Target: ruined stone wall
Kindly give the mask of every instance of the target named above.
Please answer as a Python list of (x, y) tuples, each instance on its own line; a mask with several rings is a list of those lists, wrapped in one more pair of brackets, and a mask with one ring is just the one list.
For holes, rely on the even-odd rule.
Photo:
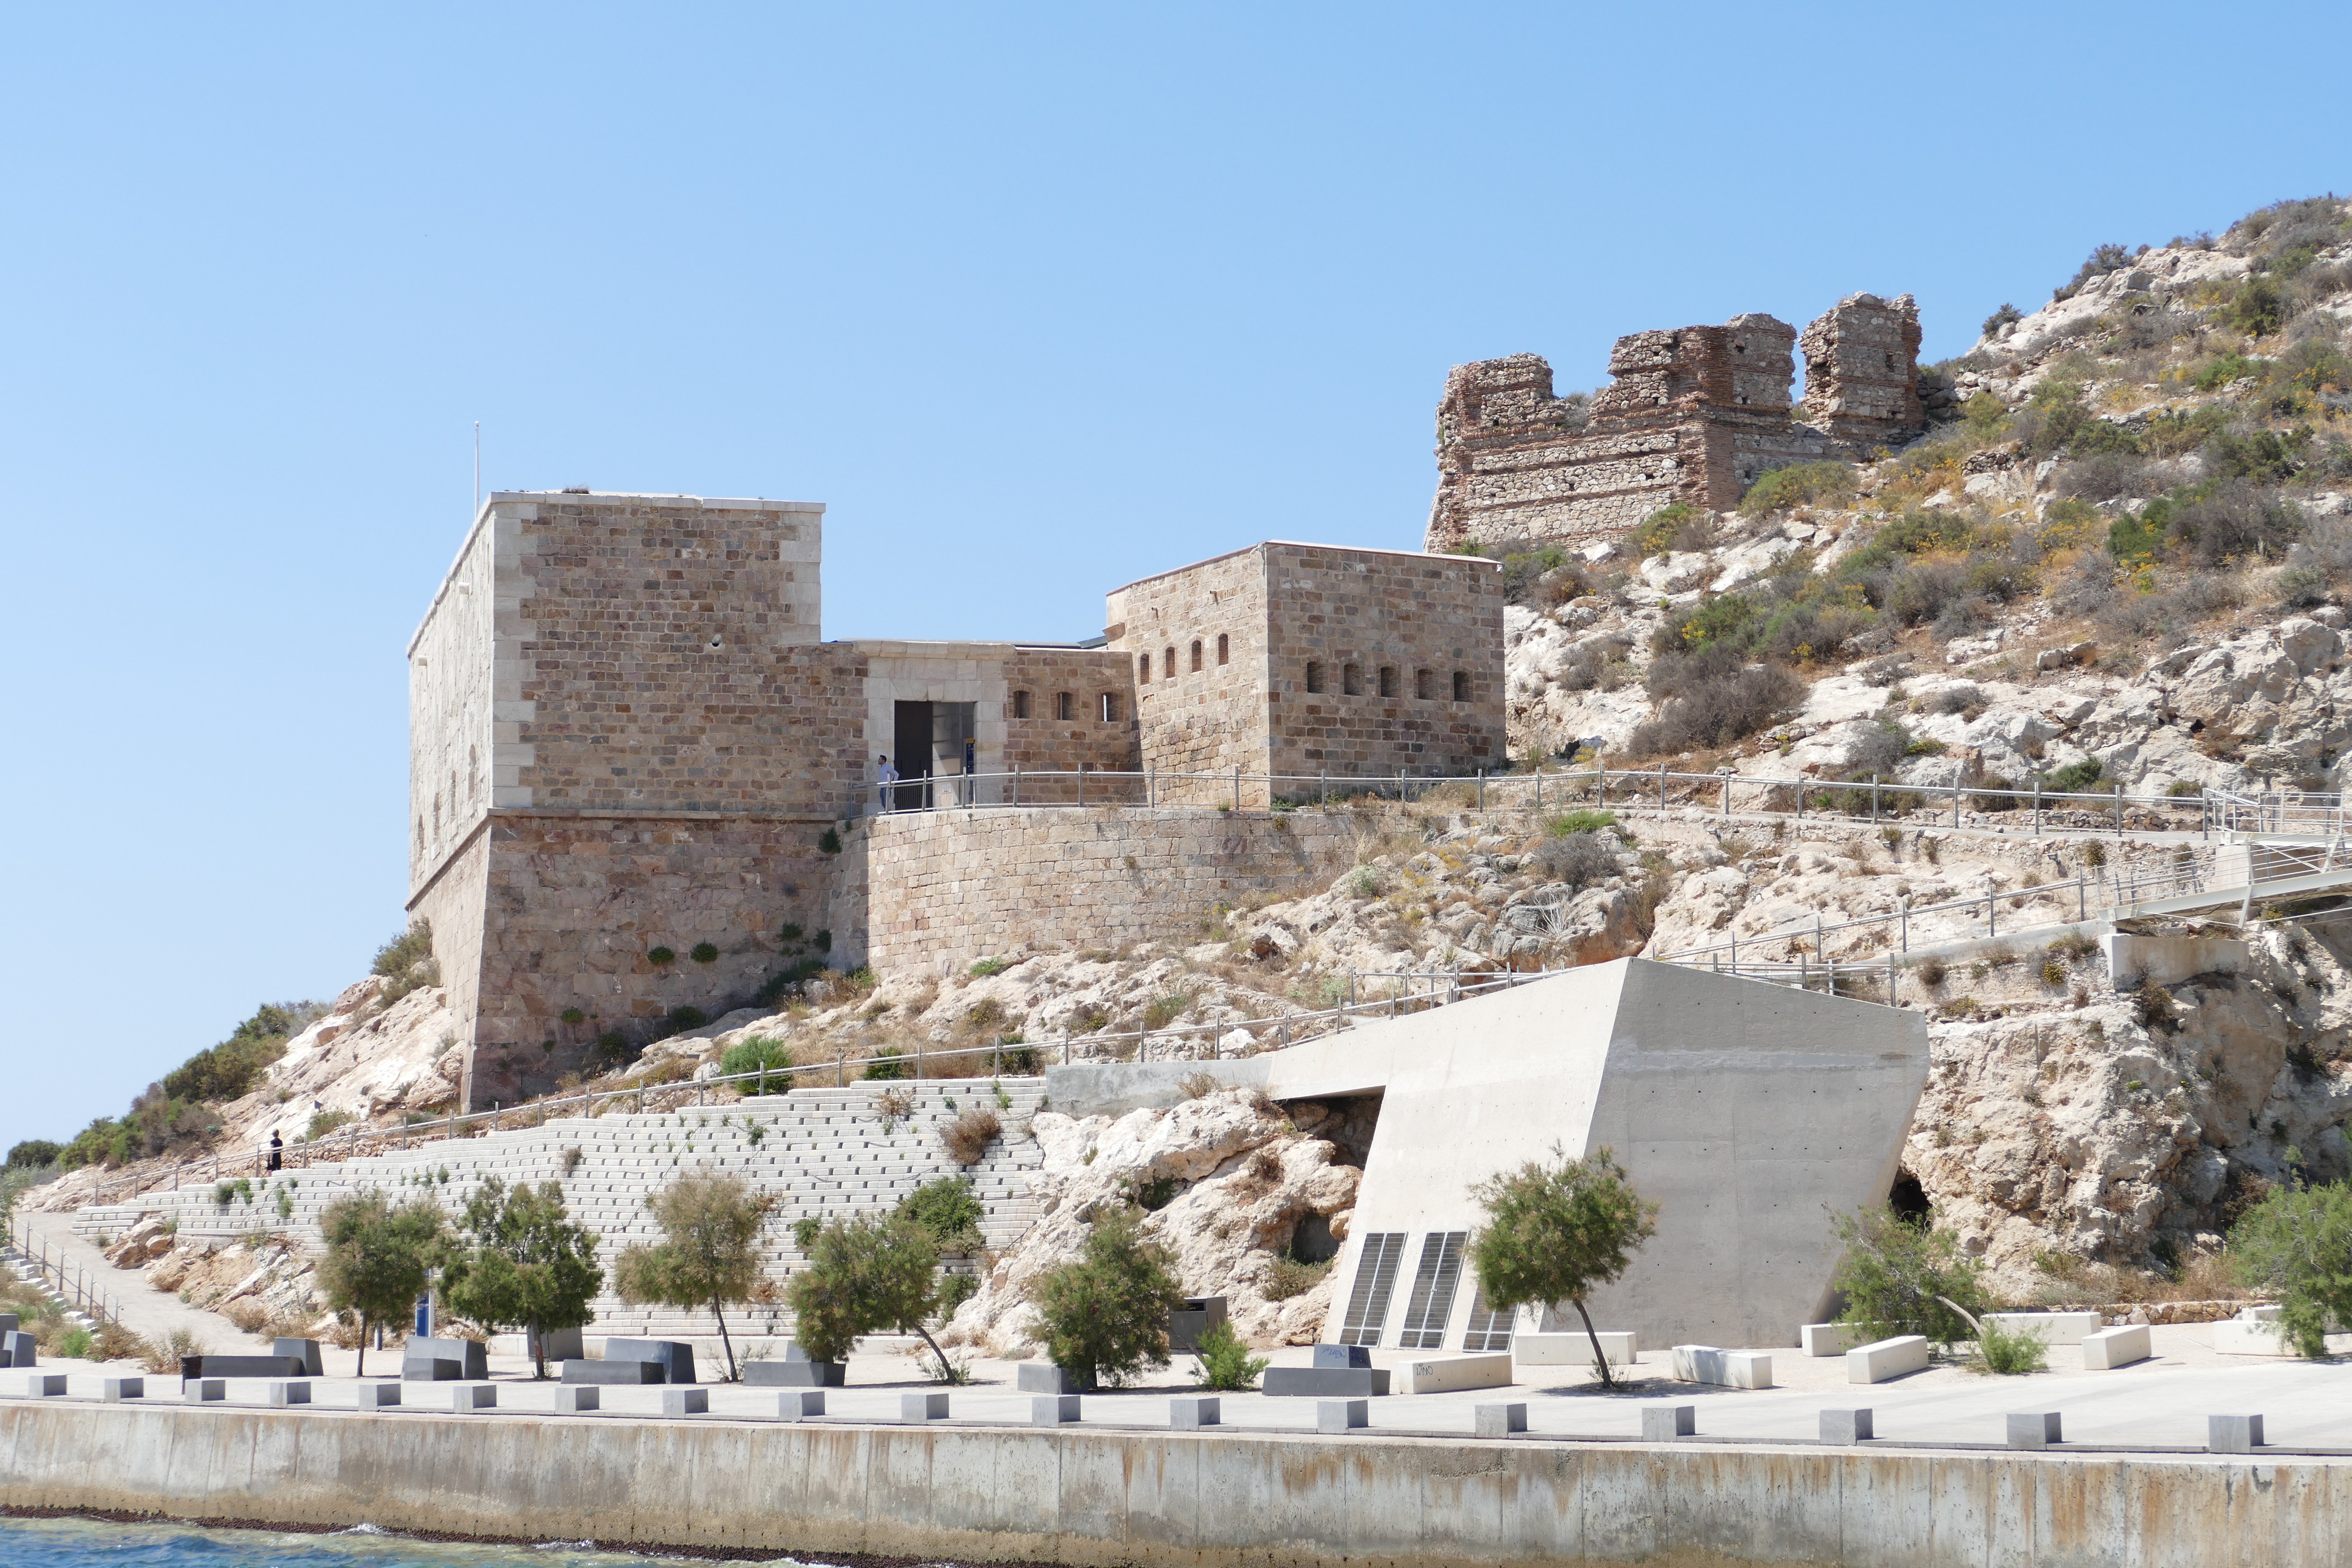
[[(1271, 543), (1265, 545), (1269, 682), (1267, 752), (1273, 772), (1295, 781), (1327, 773), (1336, 775), (1465, 773), (1506, 765), (1501, 574), (1497, 563), (1474, 558)], [(1297, 794), (1293, 781), (1278, 786), (1277, 793)], [(1455, 676), (1463, 679), (1465, 696), (1455, 696)]]
[(1827, 422), (1819, 429), (1791, 418), (1794, 328), (1766, 314), (1743, 314), (1724, 324), (1636, 332), (1616, 340), (1608, 366), (1613, 382), (1585, 403), (1554, 396), (1551, 368), (1540, 356), (1527, 354), (1454, 367), (1437, 414), (1439, 483), (1424, 542), (1433, 552), (1469, 545), (1582, 544), (1621, 538), (1658, 508), (1678, 502), (1726, 511), (1764, 470), (1826, 457), (1862, 457), (1879, 445), (1898, 444), (1924, 427), (1916, 393), (1917, 319), (1907, 296), (1893, 304), (1857, 294), (1807, 329), (1808, 416)]
[(821, 506), (807, 503), (538, 493), (492, 498), (519, 522), (513, 692), (516, 752), (511, 805), (615, 809), (775, 810), (801, 793), (803, 752), (776, 662), (782, 650), (818, 641)]
[[(1159, 774), (1264, 773), (1267, 766), (1265, 546), (1255, 546), (1129, 584), (1106, 597), (1108, 647), (1127, 655), (1134, 679), (1143, 761)], [(1160, 782), (1173, 799), (1183, 798), (1191, 787), (1174, 776)]]
[[(1192, 808), (1022, 808), (906, 814), (856, 823), (835, 872), (835, 951), (844, 963), (866, 963), (884, 973), (945, 963), (959, 969), (983, 956), (1021, 951), (1115, 947), (1132, 941), (1193, 941), (1212, 907), (1257, 894), (1294, 897), (1328, 884), (1353, 860), (1356, 832), (1347, 814), (1303, 812), (1258, 816)], [(848, 923), (861, 909), (870, 923), (862, 933)]]
[(1917, 359), (1921, 335), (1916, 302), (1908, 294), (1889, 301), (1864, 293), (1848, 296), (1807, 328), (1801, 340), (1807, 378), (1803, 416), (1855, 457), (1866, 457), (1877, 447), (1900, 446), (1923, 431), (1927, 421), (1919, 394)]

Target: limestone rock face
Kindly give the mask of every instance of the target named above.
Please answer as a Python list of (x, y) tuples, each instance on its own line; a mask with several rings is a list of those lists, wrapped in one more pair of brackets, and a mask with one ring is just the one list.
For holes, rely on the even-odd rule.
[(1282, 1108), (1236, 1090), (1214, 1092), (1169, 1109), (1079, 1120), (1048, 1111), (1034, 1117), (1030, 1130), (1045, 1153), (1044, 1166), (1030, 1178), (1045, 1212), (1039, 1222), (991, 1270), (981, 1291), (961, 1308), (946, 1331), (947, 1342), (1016, 1356), (1034, 1353), (1035, 1312), (1025, 1300), (1029, 1285), (1045, 1270), (1078, 1255), (1092, 1222), (1160, 1183), (1175, 1183), (1174, 1195), (1144, 1221), (1144, 1235), (1170, 1249), (1187, 1294), (1225, 1296), (1235, 1332), (1255, 1344), (1311, 1343), (1319, 1336), (1331, 1289), (1328, 1275), (1303, 1293), (1276, 1301), (1265, 1294), (1301, 1222), (1321, 1216), (1342, 1235), (1362, 1172), (1325, 1131), (1351, 1142), (1361, 1133), (1318, 1105)]

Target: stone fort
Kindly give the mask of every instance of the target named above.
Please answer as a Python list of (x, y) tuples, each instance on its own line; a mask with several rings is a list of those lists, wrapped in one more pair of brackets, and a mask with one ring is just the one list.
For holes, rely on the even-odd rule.
[[(410, 912), (426, 919), (467, 1052), (466, 1100), (482, 1106), (544, 1088), (604, 1033), (654, 1038), (687, 1007), (714, 1016), (748, 1001), (796, 953), (843, 967), (968, 960), (1020, 945), (1096, 946), (1189, 929), (1211, 903), (1255, 890), (1294, 890), (1344, 863), (1344, 827), (1270, 815), (1276, 797), (1307, 795), (1325, 776), (1467, 774), (1506, 764), (1501, 568), (1473, 557), (1267, 542), (1111, 591), (1103, 637), (1083, 645), (822, 638), (822, 504), (562, 490), (491, 494), (410, 642)], [(876, 778), (883, 754), (903, 775), (887, 799)]]
[[(1454, 368), (1436, 415), (1439, 481), (1424, 542), (1430, 552), (1543, 542), (1579, 544), (1620, 537), (1660, 508), (1677, 502), (1727, 511), (1765, 470), (1804, 460), (1866, 458), (1878, 447), (1900, 446), (1926, 427), (1916, 359), (1921, 335), (1915, 301), (1857, 293), (1843, 300), (1802, 332), (1767, 314), (1742, 314), (1723, 324), (1639, 332), (1617, 339), (1608, 363), (1612, 384), (1585, 400), (1555, 396), (1551, 367), (1542, 357), (1524, 353)], [(1801, 351), (1806, 364), (1805, 399), (1791, 408), (1792, 347)]]

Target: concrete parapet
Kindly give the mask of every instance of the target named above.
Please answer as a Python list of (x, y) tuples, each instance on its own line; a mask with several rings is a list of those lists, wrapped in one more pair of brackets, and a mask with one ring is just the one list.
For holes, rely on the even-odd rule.
[(1929, 1363), (1929, 1342), (1920, 1335), (1900, 1336), (1857, 1347), (1846, 1353), (1846, 1365), (1849, 1382), (1856, 1384), (1875, 1384), (1926, 1369)]
[(2096, 1332), (2105, 1325), (2102, 1314), (2096, 1311), (2052, 1311), (2048, 1312), (1997, 1312), (1987, 1314), (1984, 1321), (1998, 1323), (2007, 1331), (2035, 1333), (2048, 1345), (2072, 1345), (2083, 1343), (2087, 1335)]
[(2148, 1359), (2152, 1354), (2152, 1341), (2148, 1326), (2142, 1324), (2105, 1329), (2084, 1336), (2081, 1342), (2084, 1363), (2086, 1370), (2109, 1370)]

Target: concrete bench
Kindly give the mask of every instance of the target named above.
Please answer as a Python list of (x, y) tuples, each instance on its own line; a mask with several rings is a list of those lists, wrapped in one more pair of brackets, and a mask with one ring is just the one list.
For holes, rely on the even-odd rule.
[(2080, 1343), (2085, 1370), (2110, 1370), (2151, 1358), (2152, 1343), (2148, 1326), (2142, 1324), (2105, 1329), (2085, 1335)]
[(2099, 1331), (2105, 1324), (2103, 1316), (2095, 1311), (2053, 1311), (2050, 1312), (1996, 1312), (1986, 1314), (1983, 1321), (1999, 1323), (2005, 1331), (2036, 1333), (2048, 1346), (2082, 1344), (2086, 1336)]
[(1773, 1384), (1771, 1360), (1768, 1352), (1727, 1351), (1714, 1347), (1692, 1344), (1672, 1347), (1672, 1375), (1677, 1380), (1714, 1385), (1747, 1389), (1770, 1388)]
[(572, 1360), (562, 1363), (561, 1381), (567, 1385), (638, 1385), (665, 1384), (665, 1367), (657, 1362), (630, 1360), (612, 1361)]
[(2237, 1317), (2212, 1324), (2212, 1348), (2218, 1353), (2284, 1357), (2294, 1353), (2281, 1331), (2277, 1307), (2255, 1307), (2242, 1310)]
[(1633, 1364), (1636, 1358), (1634, 1331), (1599, 1331), (1596, 1334), (1552, 1332), (1514, 1334), (1509, 1353), (1517, 1365), (1593, 1365), (1591, 1339), (1597, 1337), (1612, 1367)]
[(1436, 1394), (1508, 1386), (1515, 1381), (1513, 1357), (1507, 1352), (1464, 1354), (1409, 1361), (1394, 1372), (1392, 1384), (1397, 1393), (1407, 1394)]
[(1927, 1369), (1929, 1363), (1929, 1343), (1923, 1336), (1907, 1334), (1853, 1348), (1845, 1354), (1848, 1381), (1854, 1384), (1874, 1384)]
[(1801, 1326), (1801, 1350), (1805, 1356), (1817, 1358), (1842, 1355), (1865, 1342), (1868, 1331), (1864, 1326), (1832, 1322)]

